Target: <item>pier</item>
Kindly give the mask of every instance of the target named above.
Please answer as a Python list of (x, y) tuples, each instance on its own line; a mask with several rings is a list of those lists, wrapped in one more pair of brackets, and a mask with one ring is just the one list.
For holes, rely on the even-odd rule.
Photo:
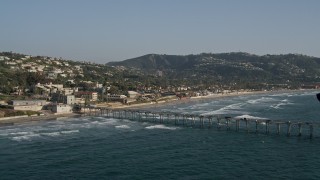
[(126, 119), (134, 121), (155, 123), (156, 124), (168, 124), (178, 126), (192, 127), (199, 128), (215, 128), (218, 130), (224, 130), (228, 131), (233, 130), (238, 132), (241, 131), (249, 133), (263, 133), (268, 134), (273, 133), (279, 135), (284, 134), (287, 136), (308, 136), (311, 140), (314, 136), (314, 128), (319, 127), (319, 123), (308, 122), (276, 120), (262, 119), (234, 118), (229, 116), (217, 115), (207, 115), (207, 116), (196, 114), (185, 113), (165, 112), (161, 111), (159, 112), (147, 110), (131, 109), (115, 109), (95, 107), (82, 107), (81, 112), (84, 116), (101, 116), (110, 118), (121, 119)]

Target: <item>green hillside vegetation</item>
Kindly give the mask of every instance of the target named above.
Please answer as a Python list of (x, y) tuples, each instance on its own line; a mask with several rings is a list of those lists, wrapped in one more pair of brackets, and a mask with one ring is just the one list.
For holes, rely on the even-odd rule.
[(296, 84), (318, 82), (320, 81), (320, 58), (318, 58), (297, 54), (275, 55), (269, 55), (259, 56), (246, 53), (222, 53), (218, 54), (205, 53), (197, 55), (176, 56), (170, 55), (160, 55), (152, 54), (139, 57), (119, 62), (111, 62), (107, 65), (114, 66), (121, 66), (138, 69), (144, 72), (151, 74), (158, 70), (164, 71), (168, 78), (185, 78), (199, 82), (203, 81), (210, 82), (220, 81), (224, 84), (247, 82), (245, 83), (285, 83)]

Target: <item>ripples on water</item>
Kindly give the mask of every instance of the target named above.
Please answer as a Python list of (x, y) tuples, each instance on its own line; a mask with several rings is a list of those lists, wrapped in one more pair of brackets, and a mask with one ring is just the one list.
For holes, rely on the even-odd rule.
[[(306, 137), (290, 137), (249, 133), (211, 129), (203, 129), (154, 124), (145, 122), (137, 122), (100, 117), (95, 118), (85, 117), (80, 119), (75, 118), (44, 122), (35, 122), (6, 127), (0, 127), (0, 165), (1, 179), (102, 179), (231, 179), (320, 179), (318, 168), (320, 164), (320, 159), (318, 154), (320, 142), (319, 137), (310, 140)], [(176, 110), (202, 113), (223, 112), (237, 116), (248, 116), (264, 118), (282, 118), (289, 119), (294, 117), (298, 119), (307, 116), (314, 120), (319, 108), (307, 109), (319, 106), (318, 102), (312, 104), (312, 92), (304, 92), (300, 93), (289, 93), (226, 98), (216, 101), (204, 101), (192, 102), (181, 105), (174, 105)], [(300, 112), (304, 115), (293, 115), (289, 112)], [(172, 108), (164, 108), (164, 112)], [(296, 110), (302, 107), (306, 109)]]

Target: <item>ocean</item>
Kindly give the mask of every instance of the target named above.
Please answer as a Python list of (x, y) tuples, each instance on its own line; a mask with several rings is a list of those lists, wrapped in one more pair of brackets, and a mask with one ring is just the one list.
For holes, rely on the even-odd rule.
[[(318, 169), (320, 165), (320, 126), (314, 126), (314, 136), (311, 140), (306, 132), (299, 138), (294, 131), (290, 137), (286, 136), (285, 129), (280, 135), (240, 131), (211, 128), (202, 128), (179, 126), (172, 124), (156, 124), (149, 122), (142, 122), (101, 117), (60, 118), (56, 120), (32, 122), (10, 126), (0, 127), (0, 179), (269, 179), (320, 179), (320, 173)], [(318, 122), (320, 113), (320, 104), (316, 98), (317, 91), (302, 91), (280, 92), (213, 99), (184, 100), (180, 103), (151, 107), (152, 110), (162, 111), (194, 113), (204, 115), (217, 115), (243, 118), (281, 120), (285, 121)]]

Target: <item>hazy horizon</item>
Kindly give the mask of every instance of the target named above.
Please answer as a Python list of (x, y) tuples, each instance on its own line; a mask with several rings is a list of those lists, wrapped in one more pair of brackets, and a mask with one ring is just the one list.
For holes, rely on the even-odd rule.
[(0, 51), (11, 51), (24, 54), (57, 57), (65, 59), (102, 63), (124, 60), (150, 54), (186, 55), (190, 54), (213, 53), (245, 52), (258, 55), (273, 54), (301, 54), (320, 58), (320, 25), (318, 21), (320, 13), (317, 9), (320, 5), (320, 1), (312, 0), (308, 1), (290, 0), (275, 1), (277, 0), (262, 1), (246, 0), (247, 1), (223, 0), (212, 1), (208, 0), (197, 1), (193, 0), (175, 0), (153, 1), (141, 0), (131, 1), (127, 0), (113, 1), (96, 0), (92, 1), (73, 0), (67, 1), (48, 1), (32, 0), (28, 1), (4, 0), (0, 2), (3, 8), (0, 12), (0, 22), (4, 25), (0, 29)]

